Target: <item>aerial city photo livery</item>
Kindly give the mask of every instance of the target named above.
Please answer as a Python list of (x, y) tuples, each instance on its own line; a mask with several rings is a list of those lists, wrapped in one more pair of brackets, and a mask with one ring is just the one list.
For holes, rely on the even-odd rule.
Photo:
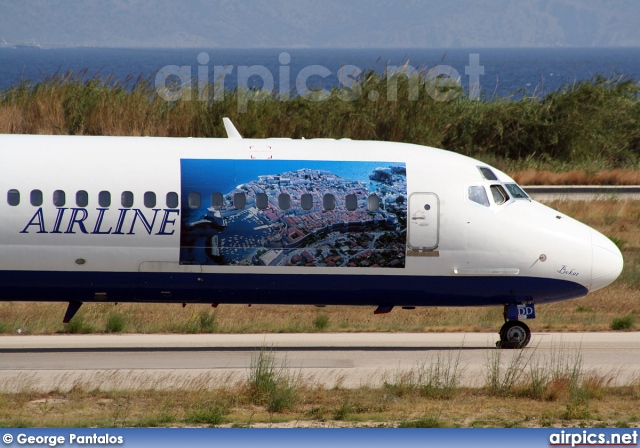
[(584, 296), (613, 282), (622, 271), (623, 257), (614, 243), (586, 225), (532, 200), (509, 176), (484, 163), (452, 152), (411, 144), (343, 139), (243, 139), (230, 121), (224, 119), (228, 139), (16, 135), (0, 135), (0, 180), (5, 197), (1, 202), (0, 241), (0, 301), (61, 301), (69, 304), (63, 321), (68, 322), (84, 302), (121, 302), (235, 304), (356, 305), (376, 307), (375, 313), (389, 312), (393, 307), (448, 306), (503, 306), (505, 319), (497, 345), (504, 348), (525, 347), (532, 335), (524, 320), (535, 318), (535, 306)]
[[(404, 163), (327, 161), (225, 160), (182, 159), (181, 163), (182, 197), (181, 253), (180, 262), (184, 264), (205, 264), (288, 266), (404, 267), (406, 230), (406, 171)], [(385, 201), (385, 206), (369, 211), (368, 200), (375, 197)], [(201, 198), (211, 196), (211, 191), (218, 192), (218, 206), (212, 206), (210, 201), (202, 202)], [(246, 198), (247, 205), (235, 208), (233, 201), (236, 195)], [(327, 201), (333, 201), (330, 209), (325, 207)]]

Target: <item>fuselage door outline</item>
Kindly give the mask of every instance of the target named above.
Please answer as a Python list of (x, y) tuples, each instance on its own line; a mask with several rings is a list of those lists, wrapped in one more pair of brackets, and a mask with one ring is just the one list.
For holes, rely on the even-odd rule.
[(439, 243), (439, 198), (435, 193), (420, 192), (410, 194), (409, 199), (408, 226), (408, 247), (412, 250), (433, 250), (437, 248)]

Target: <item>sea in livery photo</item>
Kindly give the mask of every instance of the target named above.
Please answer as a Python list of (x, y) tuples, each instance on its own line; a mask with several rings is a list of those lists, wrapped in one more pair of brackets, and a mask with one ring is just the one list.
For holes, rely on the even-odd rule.
[(401, 268), (405, 266), (407, 214), (407, 184), (405, 164), (396, 162), (375, 162), (181, 159), (181, 237), (180, 264), (205, 265), (289, 266)]

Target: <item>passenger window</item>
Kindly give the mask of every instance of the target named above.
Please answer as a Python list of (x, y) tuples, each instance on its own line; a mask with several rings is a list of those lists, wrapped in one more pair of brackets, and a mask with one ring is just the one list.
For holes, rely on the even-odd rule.
[(291, 200), (290, 195), (283, 193), (279, 195), (278, 200), (278, 205), (281, 210), (288, 210), (291, 206), (290, 201), (291, 203)]
[(494, 201), (497, 205), (499, 205), (503, 204), (510, 199), (509, 198), (509, 197), (504, 189), (501, 185), (491, 185), (490, 188)]
[(65, 205), (66, 201), (66, 196), (64, 191), (62, 190), (55, 190), (53, 194), (53, 202), (56, 207), (62, 207)]
[(201, 197), (200, 193), (196, 192), (190, 192), (188, 196), (188, 205), (190, 209), (195, 209), (200, 208), (201, 202)]
[(41, 190), (32, 190), (30, 194), (30, 199), (31, 205), (36, 206), (41, 206), (43, 202), (43, 194)]
[(176, 192), (168, 192), (166, 196), (166, 204), (168, 208), (177, 208), (179, 204), (179, 200), (178, 195)]
[(350, 194), (346, 196), (345, 201), (345, 206), (348, 211), (353, 211), (357, 209), (357, 196), (354, 194)]
[(256, 196), (256, 207), (261, 210), (267, 209), (268, 207), (268, 196), (264, 193), (257, 193)]
[(81, 190), (80, 190), (76, 192), (76, 203), (78, 207), (86, 207), (88, 204), (88, 195), (87, 191)]
[(306, 193), (301, 196), (301, 208), (304, 210), (311, 210), (313, 207), (313, 196), (310, 194)]
[(489, 207), (490, 205), (486, 191), (484, 186), (469, 186), (468, 189), (468, 197), (470, 201), (477, 203), (484, 206)]
[(100, 207), (110, 207), (111, 205), (111, 195), (109, 191), (100, 191), (98, 195), (98, 202)]
[(334, 210), (335, 206), (335, 198), (333, 194), (325, 194), (323, 198), (323, 208), (326, 210)]
[(233, 203), (235, 208), (238, 209), (243, 209), (246, 205), (246, 197), (244, 193), (235, 193), (233, 199)]
[(223, 194), (219, 192), (216, 192), (212, 194), (211, 199), (211, 206), (214, 208), (220, 208), (223, 206), (224, 200)]
[(15, 206), (19, 205), (20, 201), (20, 194), (18, 190), (16, 189), (12, 189), (8, 191), (7, 196), (7, 201), (10, 206)]
[(121, 195), (121, 205), (126, 208), (129, 208), (133, 206), (134, 200), (134, 194), (130, 191), (123, 191)]
[(498, 180), (498, 179), (494, 172), (490, 169), (486, 167), (478, 167), (481, 172), (481, 173), (486, 180), (493, 181)]
[(152, 208), (156, 206), (156, 194), (153, 192), (145, 192), (143, 198), (144, 206), (148, 208)]
[(368, 197), (367, 203), (368, 202), (367, 206), (369, 211), (376, 211), (379, 209), (380, 205), (380, 200), (378, 196), (374, 194), (373, 194)]

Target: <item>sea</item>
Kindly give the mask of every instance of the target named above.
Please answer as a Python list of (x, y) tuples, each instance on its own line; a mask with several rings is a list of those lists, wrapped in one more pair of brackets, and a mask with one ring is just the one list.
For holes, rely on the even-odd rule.
[(202, 87), (207, 83), (217, 83), (225, 89), (233, 89), (239, 86), (251, 89), (266, 88), (276, 93), (295, 95), (310, 89), (330, 89), (334, 87), (350, 87), (370, 70), (380, 73), (403, 70), (407, 72), (414, 70), (424, 76), (446, 75), (459, 83), (467, 94), (489, 99), (499, 97), (518, 98), (524, 95), (543, 96), (560, 88), (598, 76), (640, 79), (640, 48), (598, 48), (412, 49), (134, 49), (94, 48), (45, 48), (20, 46), (0, 48), (0, 92), (24, 82), (34, 85), (56, 75), (72, 72), (85, 78), (97, 78), (132, 86), (137, 78), (150, 79), (156, 86), (178, 80), (184, 82), (193, 79)]

